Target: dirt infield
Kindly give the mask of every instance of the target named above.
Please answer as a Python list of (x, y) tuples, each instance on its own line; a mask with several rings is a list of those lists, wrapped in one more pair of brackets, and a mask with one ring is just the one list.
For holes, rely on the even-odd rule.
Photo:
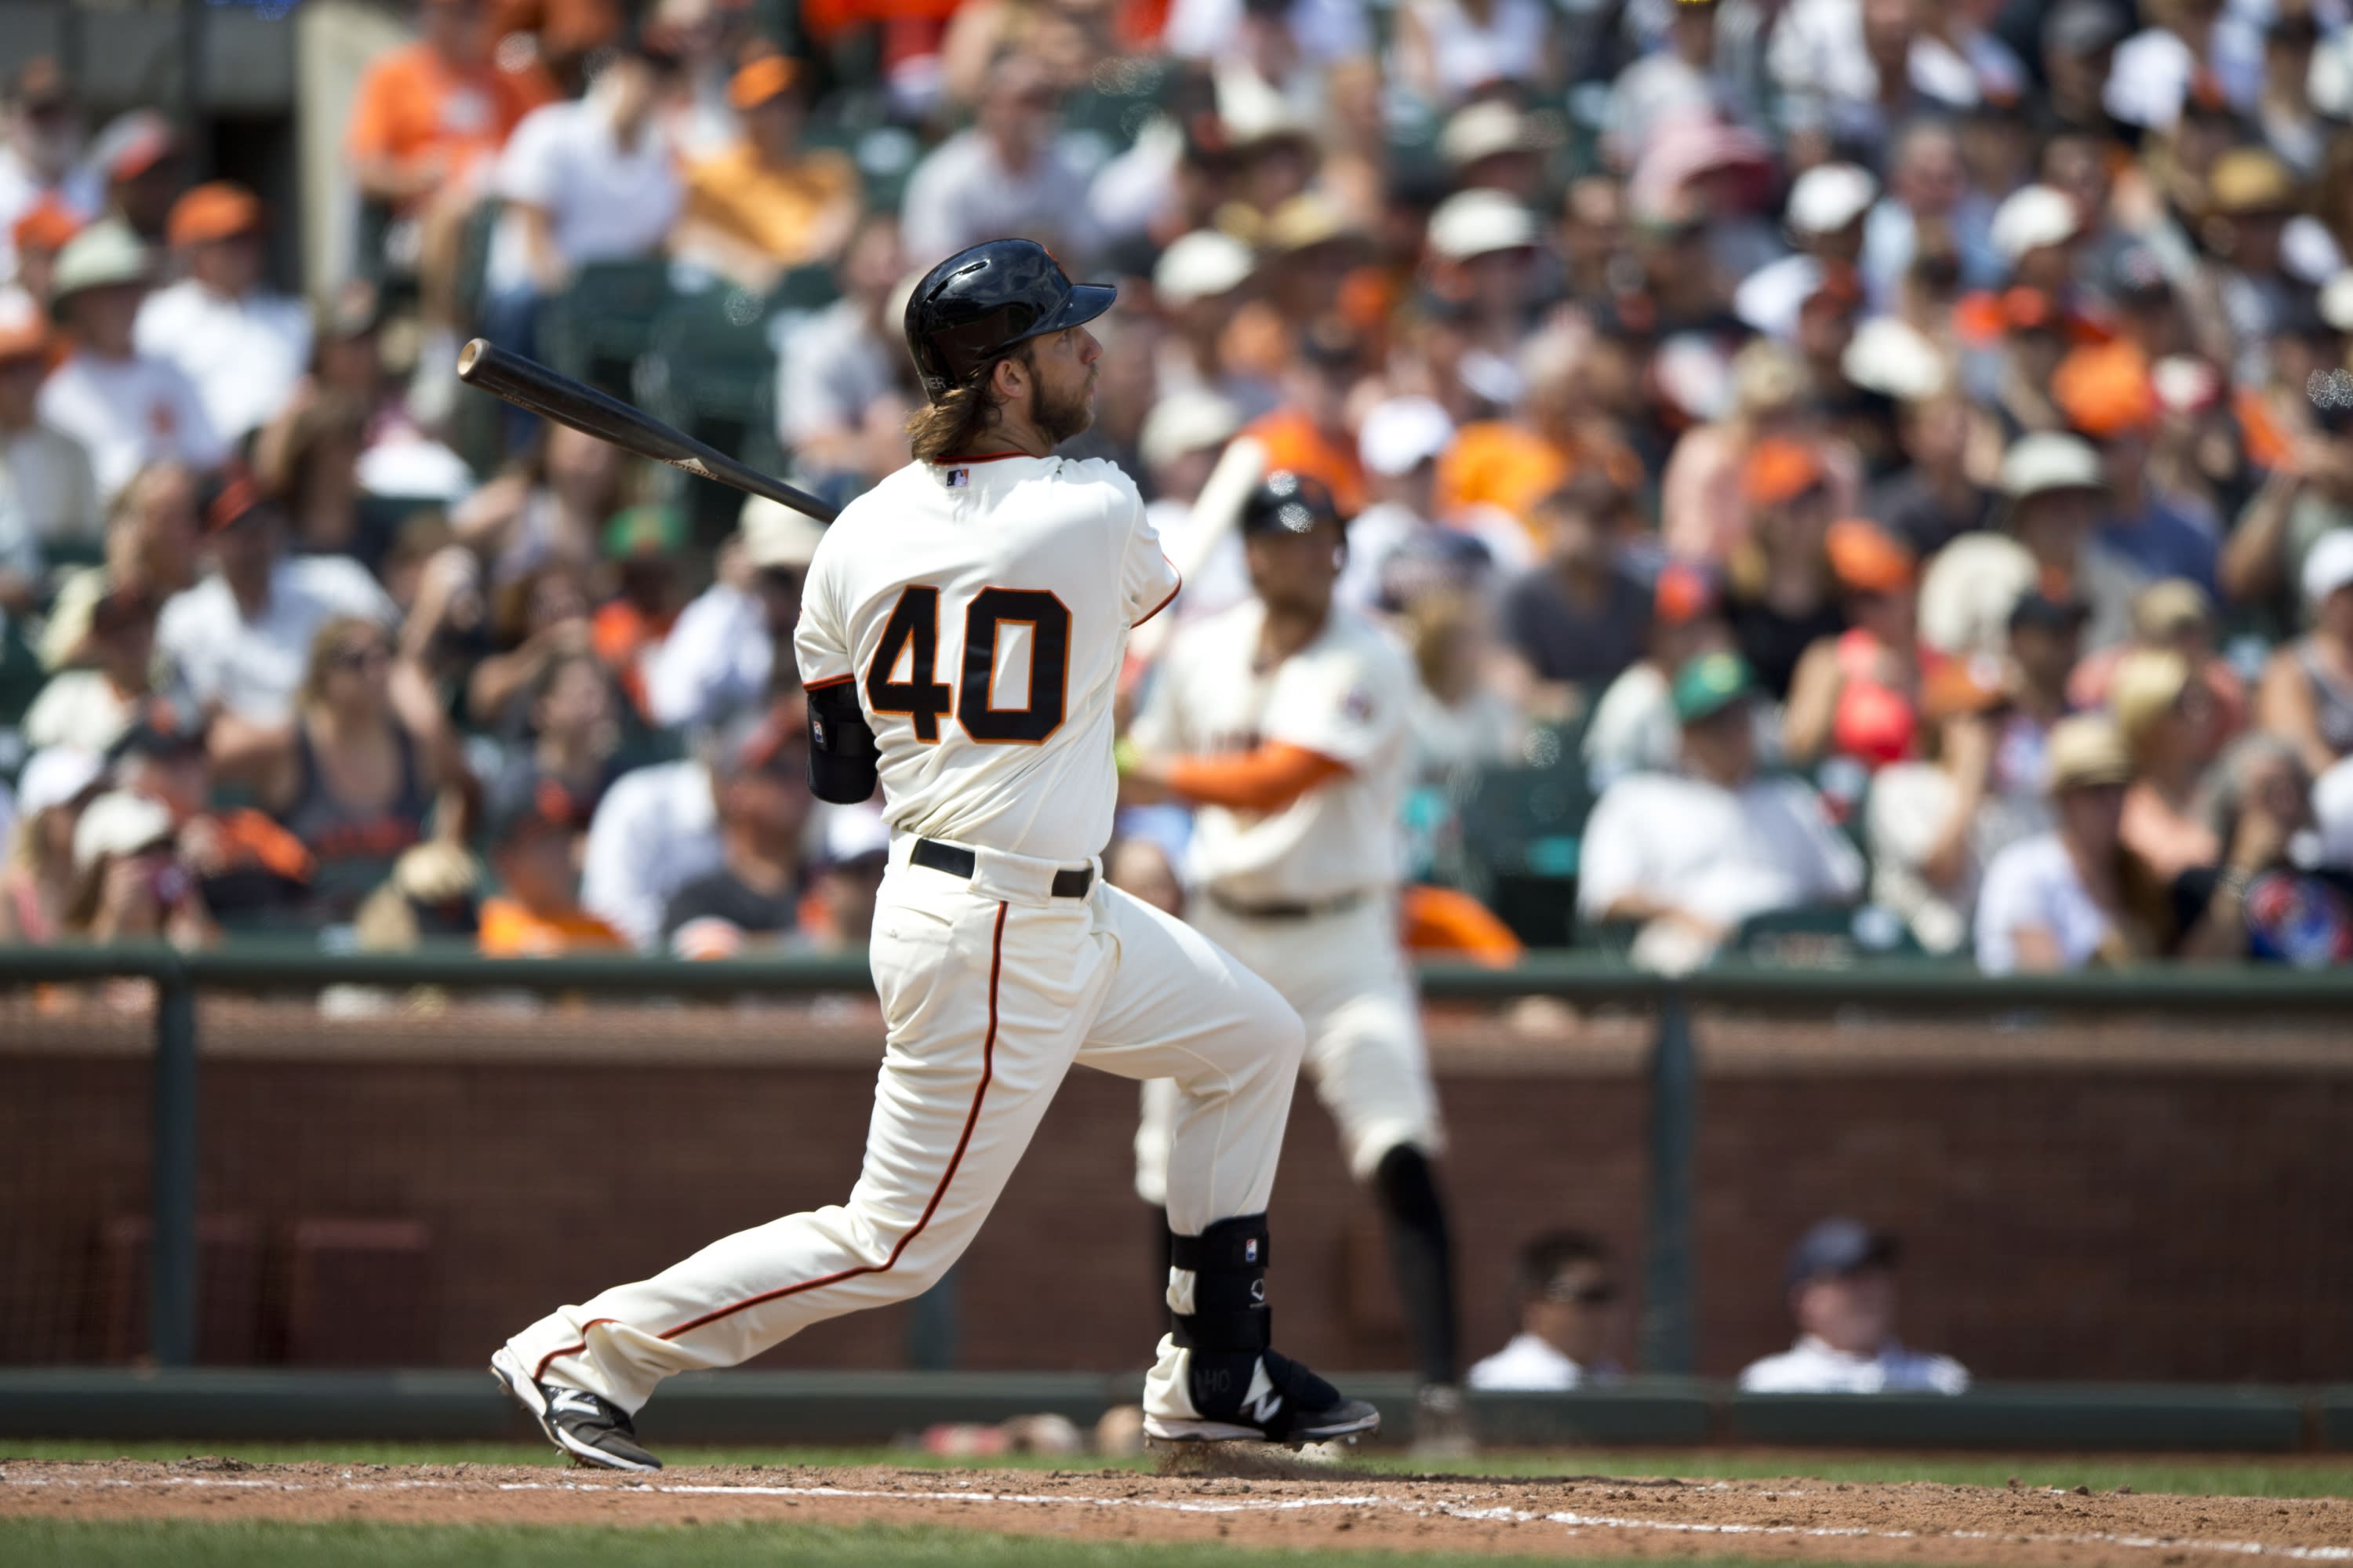
[(1238, 1546), (1387, 1548), (1505, 1554), (1686, 1556), (1719, 1551), (1788, 1561), (2179, 1564), (2238, 1556), (2353, 1563), (2353, 1500), (2200, 1498), (1947, 1486), (1581, 1477), (1535, 1479), (1376, 1476), (1337, 1470), (1311, 1477), (1157, 1477), (1116, 1471), (1038, 1473), (782, 1467), (674, 1469), (649, 1478), (519, 1467), (264, 1465), (201, 1458), (174, 1463), (9, 1461), (0, 1465), (0, 1515), (89, 1520), (157, 1518), (417, 1523), (665, 1525), (754, 1520), (843, 1525), (871, 1521), (1107, 1540), (1222, 1540)]

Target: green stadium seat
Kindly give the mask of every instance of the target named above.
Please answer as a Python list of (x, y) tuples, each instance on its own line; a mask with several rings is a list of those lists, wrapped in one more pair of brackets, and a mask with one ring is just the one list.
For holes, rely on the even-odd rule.
[(655, 328), (671, 297), (669, 261), (659, 259), (588, 264), (580, 270), (568, 289), (547, 304), (540, 323), (540, 348), (553, 367), (617, 397), (630, 397), (635, 366), (652, 347)]

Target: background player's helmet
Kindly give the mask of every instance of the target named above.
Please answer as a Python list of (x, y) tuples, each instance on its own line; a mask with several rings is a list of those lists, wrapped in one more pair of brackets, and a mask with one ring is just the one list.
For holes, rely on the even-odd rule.
[(910, 296), (903, 317), (903, 333), (929, 399), (934, 403), (1023, 341), (1078, 325), (1103, 313), (1115, 300), (1115, 290), (1104, 285), (1073, 284), (1046, 249), (1032, 240), (1008, 238), (987, 241), (960, 252), (937, 265), (919, 281)]
[(1239, 519), (1240, 530), (1245, 536), (1269, 531), (1307, 534), (1321, 521), (1344, 522), (1332, 493), (1323, 482), (1307, 475), (1286, 470), (1271, 471), (1254, 487), (1243, 502)]

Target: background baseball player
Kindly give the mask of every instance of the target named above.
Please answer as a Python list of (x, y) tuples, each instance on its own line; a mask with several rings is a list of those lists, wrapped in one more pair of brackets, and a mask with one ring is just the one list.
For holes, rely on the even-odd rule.
[[(1418, 997), (1397, 934), (1396, 892), (1402, 855), (1398, 826), (1409, 756), (1407, 701), (1418, 677), (1406, 654), (1376, 624), (1332, 599), (1346, 555), (1344, 524), (1323, 484), (1281, 470), (1265, 477), (1242, 505), (1238, 520), (1254, 599), (1181, 630), (1170, 641), (1122, 755), (1127, 800), (1172, 799), (1198, 808), (1188, 852), (1188, 920), (1271, 982), (1307, 1021), (1307, 1064), (1339, 1128), (1352, 1172), (1373, 1187), (1385, 1218), (1423, 1385), (1419, 1439), (1461, 1440), (1455, 1302), (1447, 1219), (1430, 1160), (1441, 1147), (1440, 1119), (1419, 1029)], [(1138, 1142), (1139, 1192), (1161, 1201), (1178, 1095), (1173, 1086), (1147, 1086)]]
[[(946, 1270), (976, 1232), (1074, 1060), (1130, 1077), (1175, 1079), (1166, 1198), (1173, 1258), (1166, 1298), (1176, 1321), (1146, 1381), (1146, 1430), (1155, 1436), (1317, 1442), (1377, 1430), (1378, 1414), (1268, 1348), (1266, 1212), (1303, 1041), (1299, 1019), (1273, 991), (1192, 929), (1102, 883), (1097, 854), (1110, 835), (1115, 790), (1112, 703), (1129, 630), (1166, 606), (1179, 586), (1147, 524), (1135, 485), (1113, 464), (1050, 455), (1089, 424), (1100, 344), (1083, 325), (1113, 303), (1112, 289), (1073, 285), (1039, 245), (1000, 239), (958, 253), (926, 274), (909, 299), (904, 329), (932, 405), (909, 426), (915, 460), (845, 509), (818, 549), (807, 580), (796, 652), (810, 710), (812, 784), (827, 800), (863, 801), (880, 779), (893, 836), (870, 952), (888, 1032), (863, 1170), (846, 1204), (794, 1215), (721, 1240), (658, 1276), (556, 1310), (498, 1351), (492, 1370), (562, 1448), (588, 1463), (623, 1469), (658, 1468), (630, 1422), (665, 1375), (744, 1361), (817, 1320), (920, 1295)], [(1040, 1278), (1040, 1318), (1063, 1308)]]

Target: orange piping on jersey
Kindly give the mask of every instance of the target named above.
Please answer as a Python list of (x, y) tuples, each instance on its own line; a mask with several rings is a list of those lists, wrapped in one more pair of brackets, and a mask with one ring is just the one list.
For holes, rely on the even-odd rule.
[(1202, 756), (1179, 758), (1170, 764), (1166, 779), (1170, 791), (1191, 804), (1217, 806), (1233, 810), (1271, 811), (1284, 808), (1313, 789), (1350, 771), (1344, 763), (1319, 753), (1285, 743), (1269, 742), (1248, 753), (1229, 756)]
[(1182, 589), (1183, 584), (1180, 571), (1176, 585), (1171, 588), (1166, 596), (1142, 618), (1131, 623), (1131, 630), (1151, 620), (1170, 604)]
[(805, 693), (810, 693), (852, 683), (856, 680), (855, 674), (845, 674), (811, 683), (805, 683), (803, 689)]

